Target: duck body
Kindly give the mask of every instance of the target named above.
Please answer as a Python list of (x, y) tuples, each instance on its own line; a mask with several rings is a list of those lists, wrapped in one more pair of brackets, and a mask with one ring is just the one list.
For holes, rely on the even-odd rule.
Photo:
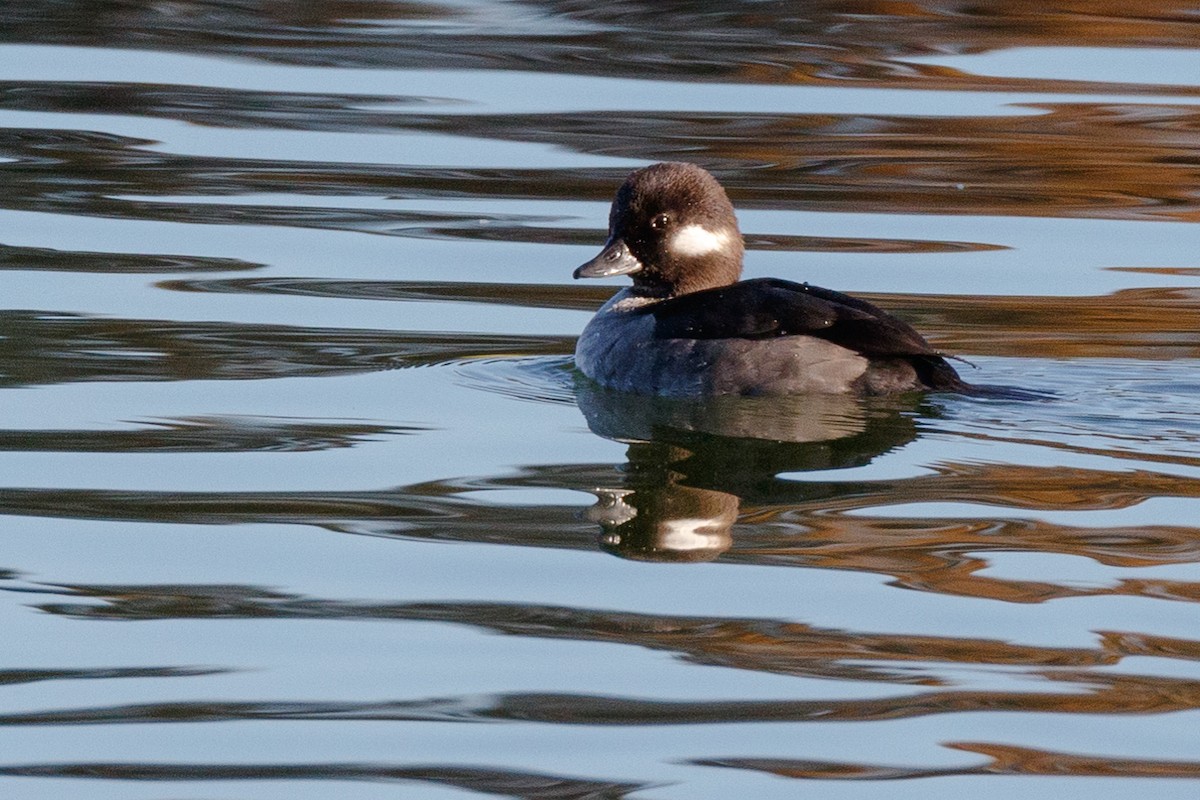
[[(776, 279), (756, 279), (667, 300), (645, 299), (626, 288), (609, 300), (589, 322), (576, 345), (576, 365), (582, 373), (601, 385), (620, 391), (678, 397), (736, 394), (753, 396), (822, 393), (877, 395), (918, 390), (961, 390), (966, 387), (952, 367), (920, 338), (908, 341), (916, 333), (892, 316), (877, 317), (861, 309), (826, 300), (822, 296), (847, 297), (830, 291)], [(909, 336), (885, 339), (890, 348), (871, 347), (872, 331), (898, 327)]]
[(968, 388), (950, 364), (909, 325), (866, 301), (819, 287), (773, 278), (740, 281), (743, 247), (732, 206), (716, 179), (694, 164), (663, 163), (634, 172), (621, 187), (611, 209), (609, 240), (599, 255), (576, 270), (575, 278), (630, 274), (635, 284), (621, 291), (602, 306), (580, 335), (575, 354), (577, 368), (591, 380), (617, 391), (679, 397), (726, 395), (854, 394), (873, 395), (923, 390), (962, 391)]

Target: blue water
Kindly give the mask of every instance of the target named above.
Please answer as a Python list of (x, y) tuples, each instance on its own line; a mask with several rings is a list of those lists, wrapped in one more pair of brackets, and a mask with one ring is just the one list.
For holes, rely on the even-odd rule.
[[(930, 3), (869, 13), (740, 2), (712, 11), (686, 4), (460, 3), (290, 4), (245, 3), (126, 6), (37, 3), (0, 11), (0, 506), (0, 795), (24, 798), (581, 798), (1010, 797), (1014, 794), (1192, 797), (1196, 790), (1200, 481), (1199, 329), (1196, 21), (1161, 2), (1138, 13), (961, 9)], [(599, 393), (572, 371), (574, 336), (621, 281), (573, 283), (569, 273), (602, 244), (611, 194), (630, 169), (665, 158), (706, 165), (728, 186), (748, 242), (747, 276), (775, 275), (862, 294), (912, 322), (937, 346), (968, 359), (967, 380), (1031, 390), (1030, 397), (803, 398), (683, 405)]]

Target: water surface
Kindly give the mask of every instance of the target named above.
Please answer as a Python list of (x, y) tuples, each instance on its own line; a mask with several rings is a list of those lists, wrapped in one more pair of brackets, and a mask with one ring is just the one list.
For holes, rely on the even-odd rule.
[[(470, 2), (244, 3), (29, 3), (0, 11), (0, 495), (4, 560), (0, 562), (0, 782), (4, 796), (118, 798), (580, 798), (1005, 797), (1015, 794), (1194, 797), (1200, 772), (1200, 649), (1194, 604), (1200, 597), (1200, 243), (1200, 22), (1188, 4), (893, 4)], [(748, 240), (747, 270), (856, 292), (914, 323), (977, 383), (1024, 387), (1032, 396), (761, 399), (685, 404), (626, 398), (592, 388), (572, 371), (573, 338), (619, 283), (571, 283), (570, 272), (602, 244), (610, 195), (631, 168), (670, 158), (707, 166), (729, 189)]]

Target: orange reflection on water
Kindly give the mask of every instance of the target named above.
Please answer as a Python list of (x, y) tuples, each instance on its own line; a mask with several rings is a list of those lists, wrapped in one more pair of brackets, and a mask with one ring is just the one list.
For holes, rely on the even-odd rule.
[(973, 775), (1025, 775), (1095, 777), (1115, 777), (1200, 778), (1200, 761), (1181, 761), (1072, 754), (1004, 744), (971, 742), (949, 742), (944, 745), (951, 749), (988, 756), (990, 760), (977, 766), (955, 767), (906, 767), (809, 760), (737, 758), (698, 759), (691, 763), (713, 766), (761, 771), (782, 777), (825, 780), (888, 780)]

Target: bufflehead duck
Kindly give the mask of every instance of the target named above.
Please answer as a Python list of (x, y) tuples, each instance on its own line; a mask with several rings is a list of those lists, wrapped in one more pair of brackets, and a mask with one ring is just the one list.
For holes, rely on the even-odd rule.
[(633, 172), (618, 189), (610, 211), (608, 239), (599, 255), (574, 270), (575, 279), (630, 274), (634, 286), (623, 289), (600, 308), (578, 339), (575, 356), (579, 371), (599, 384), (624, 392), (683, 397), (825, 393), (876, 395), (920, 390), (965, 391), (970, 389), (944, 357), (909, 325), (864, 300), (806, 284), (771, 278), (740, 281), (744, 247), (732, 204), (720, 184), (705, 170), (690, 163), (659, 163)]

